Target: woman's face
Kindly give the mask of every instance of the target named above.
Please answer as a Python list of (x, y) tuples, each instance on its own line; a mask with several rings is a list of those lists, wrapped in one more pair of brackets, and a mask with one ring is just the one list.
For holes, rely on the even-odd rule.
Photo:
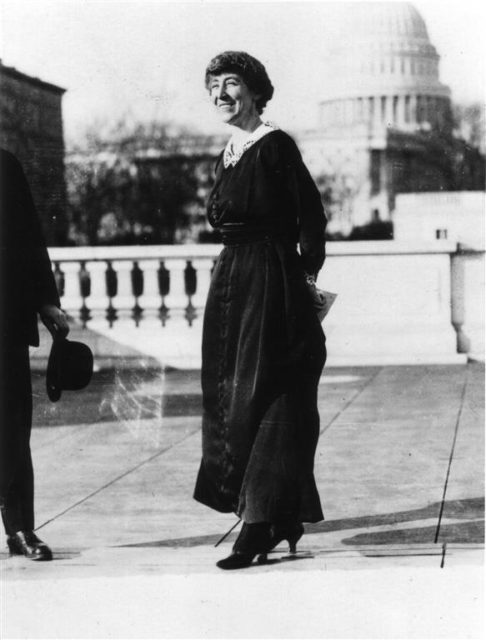
[(255, 102), (257, 97), (248, 87), (240, 75), (233, 72), (228, 72), (216, 76), (212, 76), (208, 87), (211, 101), (215, 106), (223, 122), (243, 128), (248, 121), (258, 115)]

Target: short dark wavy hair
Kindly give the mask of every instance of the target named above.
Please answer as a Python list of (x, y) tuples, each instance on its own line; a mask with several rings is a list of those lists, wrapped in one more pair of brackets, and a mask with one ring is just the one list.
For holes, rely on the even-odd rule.
[(212, 59), (206, 69), (205, 76), (205, 83), (206, 89), (209, 89), (210, 80), (212, 76), (218, 75), (231, 72), (238, 73), (250, 90), (259, 96), (256, 102), (256, 107), (259, 114), (262, 113), (267, 103), (273, 96), (274, 88), (262, 63), (248, 53), (240, 51), (226, 51), (219, 54)]

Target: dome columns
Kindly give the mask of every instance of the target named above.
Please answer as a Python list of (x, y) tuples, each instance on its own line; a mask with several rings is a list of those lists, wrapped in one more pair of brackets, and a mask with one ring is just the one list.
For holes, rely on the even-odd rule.
[(438, 95), (433, 95), (425, 93), (404, 93), (341, 98), (322, 102), (320, 109), (320, 117), (321, 125), (324, 130), (332, 130), (345, 127), (365, 127), (367, 131), (379, 132), (388, 128), (392, 128), (410, 132), (419, 130), (444, 129), (450, 125), (449, 98)]

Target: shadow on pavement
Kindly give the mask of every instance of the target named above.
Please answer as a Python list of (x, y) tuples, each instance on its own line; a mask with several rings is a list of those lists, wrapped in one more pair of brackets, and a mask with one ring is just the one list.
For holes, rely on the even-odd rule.
[[(78, 558), (82, 555), (81, 551), (65, 550), (53, 550), (53, 561), (74, 560), (72, 559)], [(22, 561), (25, 559), (24, 556), (11, 556), (7, 550), (6, 552), (0, 552), (0, 560), (4, 560), (9, 559)]]
[[(306, 533), (320, 533), (348, 529), (356, 529), (396, 524), (426, 519), (438, 519), (441, 507), (441, 502), (435, 502), (423, 508), (368, 516), (327, 521), (315, 524), (306, 524)], [(468, 520), (484, 518), (484, 512), (485, 506), (484, 497), (446, 501), (444, 505), (443, 517)]]
[[(439, 542), (460, 543), (484, 543), (484, 497), (460, 500), (445, 501), (444, 505), (443, 518), (468, 520), (468, 522), (453, 524), (441, 524)], [(305, 533), (309, 535), (322, 533), (393, 525), (421, 520), (438, 519), (441, 503), (434, 503), (426, 507), (419, 509), (345, 519), (326, 521), (316, 524), (306, 524)], [(436, 525), (427, 527), (409, 528), (398, 530), (363, 533), (341, 541), (347, 545), (368, 545), (414, 543), (435, 543)], [(202, 545), (215, 545), (225, 532), (215, 534), (144, 542), (116, 546), (127, 547), (171, 547), (186, 548)], [(235, 539), (238, 534), (234, 533), (227, 537), (227, 542)]]
[[(366, 533), (359, 534), (342, 540), (343, 544), (352, 546), (373, 545), (416, 544), (434, 544), (437, 526), (429, 526), (427, 527), (408, 528), (397, 530)], [(438, 543), (471, 544), (480, 544), (484, 543), (484, 521), (480, 520), (475, 520), (470, 522), (441, 525), (438, 539)]]

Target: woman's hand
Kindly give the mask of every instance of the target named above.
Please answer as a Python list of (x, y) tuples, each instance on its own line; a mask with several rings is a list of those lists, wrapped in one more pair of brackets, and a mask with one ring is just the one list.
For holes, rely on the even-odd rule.
[(69, 327), (66, 315), (60, 308), (55, 305), (49, 304), (44, 304), (39, 311), (42, 321), (49, 331), (53, 338), (60, 337), (66, 337), (69, 332)]

